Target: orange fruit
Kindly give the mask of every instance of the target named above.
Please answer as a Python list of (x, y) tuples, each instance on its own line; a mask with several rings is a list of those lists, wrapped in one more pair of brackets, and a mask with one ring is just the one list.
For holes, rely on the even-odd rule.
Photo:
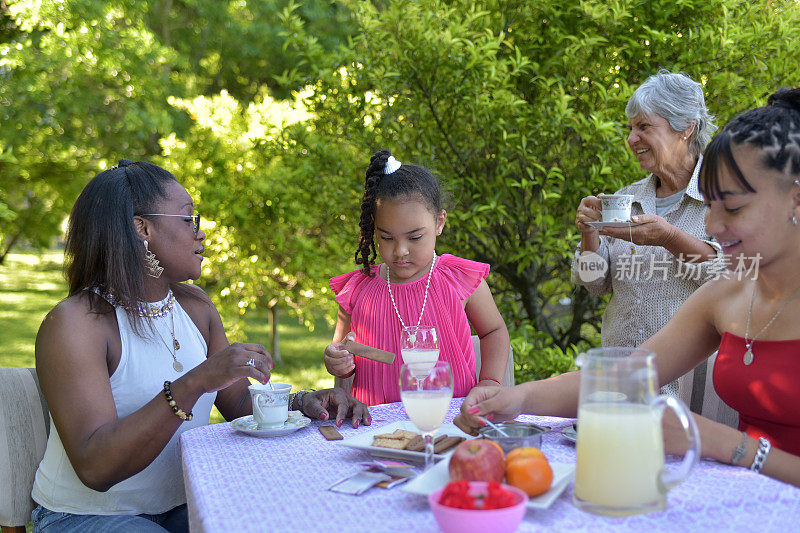
[(540, 457), (544, 458), (545, 457), (543, 453), (540, 449), (533, 447), (520, 447), (512, 449), (507, 455), (506, 460), (507, 462), (517, 457), (528, 456)]
[(506, 463), (506, 479), (508, 484), (516, 487), (524, 491), (531, 497), (540, 495), (544, 493), (550, 488), (553, 478), (553, 471), (544, 455), (530, 454), (524, 454), (520, 453), (513, 457), (509, 456)]

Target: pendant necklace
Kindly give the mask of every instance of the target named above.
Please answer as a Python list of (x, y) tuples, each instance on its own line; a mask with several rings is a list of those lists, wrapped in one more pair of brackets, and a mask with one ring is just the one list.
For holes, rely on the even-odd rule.
[(800, 292), (800, 286), (785, 300), (783, 304), (762, 329), (750, 339), (748, 340), (753, 304), (757, 286), (756, 282), (754, 282), (750, 305), (747, 317), (745, 336), (745, 342), (746, 350), (743, 357), (743, 363), (748, 366), (752, 364), (754, 359), (753, 344), (757, 337), (764, 333), (786, 307), (791, 300)]
[[(437, 257), (434, 251), (434, 253), (429, 272), (424, 295), (423, 302), (418, 321), (417, 326), (421, 325), (422, 316), (423, 316), (426, 303), (433, 270)], [(387, 269), (387, 285), (391, 301), (402, 328), (406, 327), (397, 307), (391, 288), (390, 274), (390, 270), (387, 263), (386, 267)]]
[[(173, 367), (175, 371), (179, 373), (183, 371), (183, 365), (177, 358), (176, 351), (180, 349), (180, 344), (175, 335), (175, 325), (174, 312), (175, 298), (171, 289), (169, 289), (166, 298), (160, 302), (151, 303), (149, 302), (138, 302), (135, 308), (125, 307), (125, 309), (132, 309), (139, 317), (151, 319), (150, 325), (155, 331), (158, 337), (169, 351), (173, 359)], [(172, 328), (171, 332), (172, 340), (172, 350), (169, 345), (163, 338), (159, 330), (155, 326), (152, 320), (164, 318), (167, 314), (171, 314)], [(108, 290), (104, 291), (95, 290), (96, 292), (114, 307), (121, 305), (114, 296), (113, 292)]]
[(175, 335), (175, 326), (174, 308), (170, 309), (172, 330), (171, 328), (172, 344), (172, 349), (164, 339), (158, 329), (153, 326), (156, 330), (158, 337), (168, 350), (173, 359), (173, 369), (179, 373), (183, 371), (183, 365), (177, 358), (176, 351), (180, 349), (180, 344)]

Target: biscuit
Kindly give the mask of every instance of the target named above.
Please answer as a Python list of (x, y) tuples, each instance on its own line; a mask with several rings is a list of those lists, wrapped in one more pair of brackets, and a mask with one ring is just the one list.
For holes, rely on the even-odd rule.
[(434, 448), (434, 453), (438, 454), (450, 449), (466, 439), (462, 437), (456, 436), (447, 436), (442, 439), (436, 441)]
[(411, 439), (406, 439), (384, 438), (375, 437), (372, 445), (377, 447), (381, 447), (400, 450), (405, 448), (405, 447)]
[(331, 425), (323, 425), (318, 428), (321, 434), (328, 440), (341, 440), (344, 438), (335, 427)]
[(420, 435), (416, 435), (408, 444), (405, 449), (411, 451), (423, 451), (425, 447), (425, 443), (424, 438)]

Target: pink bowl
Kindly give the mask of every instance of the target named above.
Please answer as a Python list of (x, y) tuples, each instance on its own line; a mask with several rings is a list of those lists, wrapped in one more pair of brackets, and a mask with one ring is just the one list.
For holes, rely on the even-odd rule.
[[(528, 497), (525, 492), (515, 487), (503, 484), (503, 488), (513, 493), (517, 499), (517, 503), (513, 506), (504, 508), (484, 510), (463, 509), (450, 507), (440, 504), (439, 500), (444, 488), (435, 491), (428, 496), (428, 501), (439, 526), (444, 533), (483, 533), (491, 531), (493, 533), (511, 533), (517, 529), (525, 514)], [(488, 483), (480, 481), (470, 481), (470, 492), (474, 495), (486, 491)]]

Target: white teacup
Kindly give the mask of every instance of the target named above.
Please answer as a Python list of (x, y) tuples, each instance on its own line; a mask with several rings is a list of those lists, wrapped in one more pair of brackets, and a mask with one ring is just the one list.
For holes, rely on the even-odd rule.
[(259, 429), (268, 429), (282, 427), (288, 418), (288, 400), (292, 385), (283, 383), (272, 383), (272, 388), (267, 384), (253, 384), (248, 387), (250, 392), (254, 419), (258, 425)]
[(631, 208), (634, 195), (604, 195), (600, 197), (602, 208), (602, 222), (628, 222), (631, 217)]

